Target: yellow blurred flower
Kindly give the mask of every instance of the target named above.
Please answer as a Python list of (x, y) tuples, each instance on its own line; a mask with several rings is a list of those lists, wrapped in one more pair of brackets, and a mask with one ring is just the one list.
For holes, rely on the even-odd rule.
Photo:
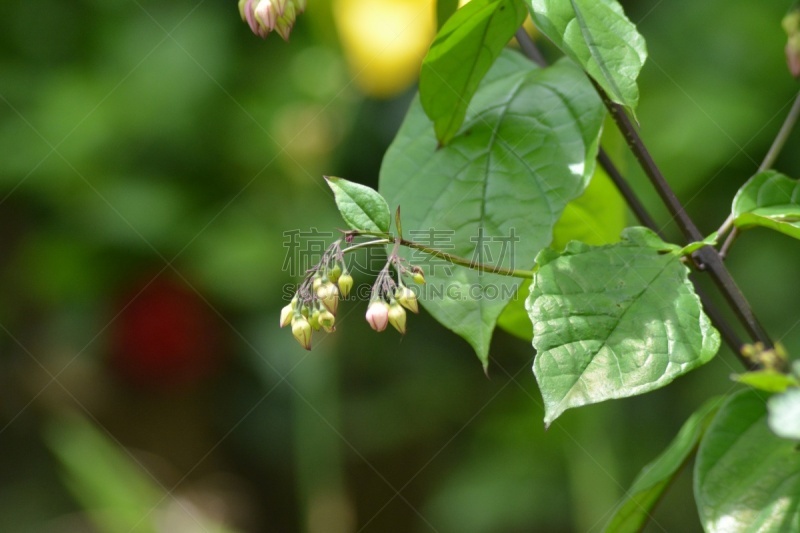
[(418, 77), (421, 62), (435, 34), (435, 0), (334, 0), (334, 17), (353, 80), (363, 92), (374, 97), (389, 98), (407, 89)]

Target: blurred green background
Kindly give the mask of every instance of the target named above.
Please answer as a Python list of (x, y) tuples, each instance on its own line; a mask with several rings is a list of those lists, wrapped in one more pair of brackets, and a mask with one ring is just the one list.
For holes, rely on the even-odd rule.
[[(488, 380), (467, 344), (421, 314), (410, 319), (408, 335), (372, 334), (364, 320), (365, 302), (342, 304), (336, 335), (316, 335), (314, 351), (306, 353), (277, 322), (293, 273), (287, 270), (287, 231), (331, 231), (342, 225), (321, 175), (330, 174), (375, 186), (382, 156), (413, 94), (414, 75), (429, 40), (433, 9), (430, 0), (312, 0), (287, 44), (272, 34), (264, 43), (249, 33), (233, 1), (11, 0), (0, 6), (0, 531), (19, 532), (291, 532), (464, 532), (598, 531), (640, 467), (664, 447), (685, 418), (705, 397), (733, 390), (728, 375), (740, 369), (727, 349), (704, 368), (651, 395), (569, 411), (545, 433), (541, 401), (530, 369), (533, 353), (527, 342), (496, 332)], [(712, 232), (726, 216), (734, 192), (758, 167), (798, 88), (784, 67), (781, 20), (790, 2), (651, 0), (625, 4), (647, 40), (650, 56), (641, 78), (640, 122), (643, 137), (703, 231)], [(730, 267), (772, 334), (794, 354), (800, 349), (798, 266), (800, 245), (787, 238), (756, 229), (740, 238), (729, 257)], [(657, 512), (650, 531), (699, 531), (688, 475), (681, 476)], [(621, 161), (641, 195), (677, 240), (677, 232), (631, 161)], [(790, 175), (800, 176), (799, 136), (793, 134), (776, 167)]]

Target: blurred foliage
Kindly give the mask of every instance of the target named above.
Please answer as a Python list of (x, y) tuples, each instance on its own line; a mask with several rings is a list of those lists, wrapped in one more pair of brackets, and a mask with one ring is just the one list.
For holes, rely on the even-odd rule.
[[(435, 27), (433, 2), (408, 0), (310, 2), (287, 44), (276, 38), (262, 42), (250, 34), (231, 2), (94, 0), (22, 2), (0, 2), (0, 487), (0, 531), (208, 531), (220, 526), (232, 531), (598, 531), (641, 466), (656, 456), (695, 406), (710, 395), (729, 392), (736, 361), (727, 353), (662, 391), (640, 398), (602, 404), (569, 414), (544, 433), (540, 398), (531, 373), (532, 350), (527, 342), (496, 332), (487, 380), (467, 345), (424, 316), (412, 319), (408, 335), (372, 334), (363, 318), (364, 302), (343, 303), (338, 334), (323, 338), (309, 355), (278, 327), (278, 309), (299, 272), (287, 271), (288, 231), (331, 231), (342, 225), (321, 175), (330, 174), (375, 186), (380, 160), (410, 101), (415, 72)], [(780, 21), (789, 3), (656, 1), (627, 2), (626, 9), (648, 41), (650, 57), (641, 75), (641, 132), (690, 211), (710, 234), (726, 216), (735, 190), (755, 171), (798, 88), (785, 69)], [(755, 229), (740, 238), (728, 259), (735, 275), (773, 335), (793, 354), (800, 348), (795, 287), (800, 250), (789, 238)], [(663, 530), (697, 531), (688, 479), (680, 478), (654, 517)], [(800, 175), (799, 133), (794, 134), (777, 165), (793, 178)], [(650, 189), (628, 162), (635, 186), (667, 223)]]

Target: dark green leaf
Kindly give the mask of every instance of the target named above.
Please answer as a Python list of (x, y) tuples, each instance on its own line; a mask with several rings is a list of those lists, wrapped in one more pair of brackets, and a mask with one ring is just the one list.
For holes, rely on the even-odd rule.
[[(610, 244), (619, 240), (619, 236), (626, 224), (626, 207), (624, 201), (615, 186), (602, 167), (597, 166), (592, 180), (582, 195), (568, 204), (565, 208), (553, 231), (553, 241), (550, 246), (554, 250), (562, 250), (570, 240), (575, 240), (594, 245)], [(520, 338), (530, 341), (532, 337), (532, 325), (525, 307), (525, 300), (530, 291), (530, 283), (523, 283), (498, 319), (497, 325), (508, 332)]]
[(537, 27), (567, 55), (580, 64), (597, 82), (614, 101), (628, 107), (632, 112), (636, 108), (639, 96), (636, 80), (647, 56), (644, 39), (625, 15), (619, 3), (615, 0), (527, 0), (533, 20)]
[(465, 118), (468, 106), (480, 82), (500, 53), (523, 22), (527, 13), (521, 0), (473, 0), (453, 14), (436, 36), (422, 64), (419, 86), (420, 98), (423, 108), (433, 122), (437, 138), (442, 145), (447, 144), (458, 132)]
[(800, 182), (775, 171), (766, 171), (758, 174), (751, 178), (739, 191), (734, 198), (733, 207), (734, 224), (741, 229), (756, 226), (766, 227), (778, 231), (800, 240)]
[(391, 220), (389, 209), (386, 201), (379, 193), (369, 187), (340, 178), (325, 176), (326, 181), (334, 193), (337, 206), (343, 218), (351, 229), (379, 233), (389, 232)]
[(769, 419), (768, 417), (769, 426), (776, 435), (788, 439), (800, 440), (800, 388), (793, 388), (781, 394), (776, 395), (771, 398), (768, 403)]
[(720, 410), (708, 429), (700, 445), (695, 466), (695, 496), (702, 524), (706, 531), (713, 533), (764, 532), (800, 532), (800, 453), (795, 442), (777, 437), (770, 430), (767, 424), (766, 397), (758, 391), (746, 390), (731, 397)]
[[(582, 72), (568, 61), (561, 61), (546, 69), (538, 69), (515, 51), (502, 53), (474, 97), (463, 129), (450, 144), (438, 150), (433, 129), (418, 100), (414, 102), (395, 140), (385, 157), (381, 171), (380, 190), (393, 205), (402, 205), (405, 238), (485, 263), (517, 268), (532, 267), (537, 252), (550, 242), (554, 225), (567, 203), (582, 193), (592, 175), (604, 109)], [(498, 317), (518, 286), (520, 280), (452, 266), (415, 251), (407, 254), (413, 263), (423, 267), (428, 282), (421, 295), (424, 305), (438, 321), (468, 340), (486, 366), (489, 342)]]
[(688, 269), (682, 264), (678, 255), (680, 248), (662, 241), (647, 228), (629, 228), (623, 232), (623, 242), (595, 248), (578, 242), (571, 242), (563, 253), (543, 249), (536, 259), (539, 268), (535, 275), (527, 307), (534, 331), (533, 344), (537, 351), (534, 370), (545, 403), (545, 422), (547, 426), (567, 409), (610, 399), (637, 395), (659, 388), (711, 359), (719, 347), (719, 334), (711, 325), (688, 278)]
[(444, 24), (458, 8), (459, 0), (437, 0), (436, 5), (437, 25), (437, 29), (441, 29)]
[(708, 425), (722, 403), (721, 398), (717, 397), (709, 400), (686, 421), (675, 438), (661, 455), (644, 467), (633, 483), (625, 498), (616, 509), (605, 530), (608, 533), (618, 533), (639, 532), (650, 518), (650, 514), (670, 482), (677, 476), (690, 456), (695, 450)]

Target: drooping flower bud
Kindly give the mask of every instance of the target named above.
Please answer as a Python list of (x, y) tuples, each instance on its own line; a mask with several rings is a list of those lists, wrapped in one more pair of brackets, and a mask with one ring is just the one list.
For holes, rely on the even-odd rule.
[(294, 0), (288, 0), (282, 14), (277, 19), (275, 23), (274, 30), (287, 42), (296, 19), (296, 9)]
[(335, 264), (333, 268), (328, 272), (328, 278), (331, 282), (336, 283), (341, 275), (342, 274), (342, 270), (339, 264)]
[(324, 328), (326, 332), (332, 332), (336, 330), (334, 326), (335, 322), (335, 317), (329, 310), (325, 310), (320, 313), (319, 318), (319, 324)]
[(290, 324), (295, 313), (295, 307), (294, 302), (288, 304), (282, 308), (280, 318), (280, 327), (282, 328)]
[(275, 31), (287, 40), (296, 18), (296, 13), (304, 11), (306, 2), (302, 0), (239, 0), (239, 9), (242, 19), (247, 22), (252, 32), (261, 38), (265, 38), (271, 31)]
[(400, 304), (395, 301), (389, 306), (388, 315), (389, 323), (398, 331), (402, 334), (406, 334), (406, 312)]
[(418, 313), (418, 304), (416, 295), (413, 290), (405, 286), (399, 286), (395, 292), (395, 297), (398, 303), (414, 313)]
[(412, 278), (416, 284), (425, 284), (425, 280), (423, 272), (420, 267), (414, 266), (412, 269)]
[(315, 293), (316, 293), (323, 283), (323, 278), (318, 275), (314, 277), (312, 284), (312, 288)]
[(351, 289), (353, 285), (353, 278), (346, 272), (340, 276), (338, 280), (338, 287), (343, 298), (347, 298)]
[(298, 342), (302, 346), (307, 350), (311, 350), (311, 339), (312, 329), (307, 319), (301, 315), (296, 315), (292, 321), (292, 331), (293, 335)]
[(320, 324), (319, 320), (320, 316), (320, 311), (316, 308), (311, 314), (309, 318), (308, 317), (309, 323), (314, 330), (319, 330), (320, 328)]
[(381, 300), (375, 300), (369, 304), (366, 314), (366, 318), (371, 327), (376, 331), (381, 332), (387, 327), (389, 319), (389, 307), (387, 303)]
[(332, 313), (336, 313), (338, 306), (338, 301), (339, 291), (336, 285), (328, 281), (322, 284), (316, 291), (317, 296), (325, 307), (327, 309)]

